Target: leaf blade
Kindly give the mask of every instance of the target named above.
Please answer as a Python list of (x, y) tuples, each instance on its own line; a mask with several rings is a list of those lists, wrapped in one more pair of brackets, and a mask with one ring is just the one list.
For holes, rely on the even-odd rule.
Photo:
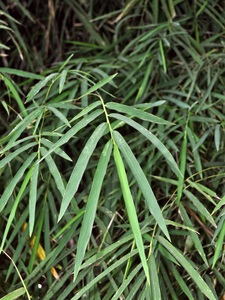
[(89, 160), (97, 144), (97, 143), (103, 135), (106, 128), (107, 128), (107, 124), (105, 123), (101, 123), (95, 130), (92, 134), (90, 138), (88, 140), (79, 157), (77, 162), (72, 172), (69, 180), (65, 190), (60, 209), (58, 220), (60, 220), (64, 214), (70, 202), (77, 190), (80, 183), (82, 177), (84, 173)]
[(84, 216), (77, 244), (77, 249), (76, 260), (74, 268), (74, 282), (76, 278), (83, 260), (87, 245), (89, 241), (96, 212), (98, 202), (103, 181), (105, 175), (112, 150), (112, 141), (110, 140), (105, 146), (100, 157), (96, 171), (94, 176), (92, 185), (90, 193), (87, 202)]
[(116, 143), (114, 145), (114, 151), (113, 153), (116, 166), (119, 179), (120, 180), (121, 188), (123, 196), (127, 211), (128, 216), (133, 233), (134, 237), (137, 247), (142, 264), (147, 280), (147, 281), (150, 286), (150, 279), (149, 270), (145, 254), (144, 248), (143, 241), (139, 225), (138, 219), (133, 200), (129, 186), (127, 177), (123, 161)]
[(213, 300), (217, 300), (214, 296), (212, 292), (209, 287), (199, 274), (194, 268), (182, 254), (169, 242), (164, 238), (160, 236), (157, 236), (156, 239), (172, 254), (183, 267), (189, 274), (190, 276), (199, 288), (201, 291), (208, 299)]
[(113, 135), (113, 136), (117, 144), (124, 156), (133, 174), (136, 179), (139, 186), (144, 196), (149, 209), (151, 213), (155, 219), (158, 225), (164, 233), (169, 240), (170, 240), (169, 232), (168, 232), (165, 220), (163, 217), (162, 213), (156, 199), (154, 194), (144, 173), (133, 153), (132, 151), (120, 133), (114, 130)]

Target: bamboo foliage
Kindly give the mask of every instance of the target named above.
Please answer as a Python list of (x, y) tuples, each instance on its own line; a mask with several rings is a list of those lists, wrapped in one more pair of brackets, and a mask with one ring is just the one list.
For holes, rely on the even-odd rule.
[(0, 299), (13, 299), (20, 296), (45, 299), (162, 299), (219, 299), (224, 296), (224, 193), (224, 67), (223, 29), (225, 25), (224, 6), (221, 1), (112, 1), (106, 4), (92, 1), (50, 1), (44, 5), (40, 2), (5, 1), (0, 3), (1, 22), (0, 58), (2, 63), (0, 69), (1, 94), (0, 163), (1, 186), (0, 199), (0, 245), (2, 261), (0, 280), (4, 283), (0, 290)]

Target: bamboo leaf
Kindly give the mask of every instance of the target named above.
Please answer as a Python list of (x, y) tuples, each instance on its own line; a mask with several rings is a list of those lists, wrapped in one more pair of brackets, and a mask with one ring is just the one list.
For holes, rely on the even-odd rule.
[(145, 120), (153, 123), (169, 125), (173, 125), (174, 124), (170, 122), (158, 117), (154, 115), (136, 108), (118, 103), (110, 102), (106, 104), (106, 107), (117, 111), (120, 112), (128, 114), (128, 115), (136, 117), (142, 120)]
[[(54, 153), (65, 159), (69, 161), (73, 161), (72, 160), (62, 149), (58, 148), (54, 150)], [(49, 140), (45, 138), (42, 138), (41, 141), (42, 144), (50, 149), (54, 146), (54, 143), (53, 143)], [(47, 153), (48, 152), (44, 153), (47, 154)]]
[[(200, 240), (197, 234), (197, 233), (192, 230), (189, 233), (191, 238), (193, 241), (195, 245), (196, 250), (198, 251), (204, 262), (208, 267), (208, 262), (203, 248)], [(193, 227), (193, 225), (185, 209), (181, 203), (180, 203), (179, 207), (182, 219), (183, 219), (186, 226), (191, 227), (189, 228)]]
[(216, 224), (213, 218), (209, 212), (203, 204), (199, 201), (197, 197), (193, 195), (190, 191), (186, 190), (184, 192), (187, 197), (189, 198), (196, 208), (198, 212), (205, 216), (208, 221), (215, 227), (216, 227)]
[(85, 94), (81, 96), (82, 98), (94, 92), (102, 87), (112, 80), (116, 75), (117, 77), (117, 72), (116, 74), (109, 76), (103, 79), (89, 89), (87, 90)]
[(8, 68), (0, 68), (0, 73), (5, 73), (14, 75), (27, 78), (40, 80), (44, 79), (44, 77), (40, 75), (34, 73), (26, 72), (28, 71), (23, 71), (18, 69)]
[(139, 254), (142, 264), (147, 280), (147, 281), (150, 286), (150, 281), (149, 270), (144, 250), (144, 246), (140, 229), (138, 219), (133, 200), (129, 186), (127, 177), (122, 158), (118, 148), (116, 144), (114, 144), (114, 158), (117, 170), (118, 176), (120, 181), (121, 187), (122, 192), (125, 203), (128, 216), (130, 224), (132, 229)]
[(61, 93), (64, 87), (68, 71), (69, 70), (64, 69), (66, 70), (63, 70), (60, 77), (59, 86), (59, 93)]
[(15, 142), (16, 140), (26, 129), (42, 112), (42, 110), (41, 109), (37, 109), (32, 112), (26, 117), (17, 124), (4, 140), (9, 140), (9, 141), (5, 147), (0, 151), (0, 154), (4, 153), (10, 149), (14, 146), (15, 146)]
[(1, 300), (10, 300), (19, 299), (17, 298), (25, 294), (26, 290), (22, 287), (22, 288), (17, 289), (12, 292), (1, 298), (0, 299)]
[(75, 125), (60, 138), (52, 147), (41, 159), (39, 162), (46, 158), (45, 157), (53, 152), (61, 146), (65, 144), (66, 143), (82, 129), (86, 127), (86, 126), (100, 115), (101, 115), (103, 111), (101, 110), (96, 110), (89, 115), (84, 118)]
[(215, 130), (214, 139), (217, 152), (218, 150), (219, 152), (220, 144), (220, 126), (219, 124), (215, 126)]
[(27, 95), (26, 103), (27, 102), (28, 102), (33, 98), (34, 98), (37, 93), (44, 87), (47, 85), (49, 81), (50, 81), (58, 75), (58, 73), (53, 73), (49, 75), (39, 82), (32, 87), (30, 91)]
[(31, 148), (37, 144), (36, 142), (32, 142), (27, 144), (22, 147), (21, 147), (15, 151), (9, 154), (7, 154), (5, 158), (0, 161), (0, 169), (4, 168), (7, 164), (11, 162), (14, 158), (19, 156), (22, 153), (26, 151), (26, 150)]
[(213, 294), (209, 287), (203, 279), (195, 269), (188, 261), (183, 255), (180, 251), (179, 251), (169, 242), (164, 238), (160, 236), (157, 236), (156, 239), (171, 253), (182, 266), (188, 273), (197, 286), (206, 297), (211, 300), (217, 300)]
[(0, 199), (0, 212), (1, 212), (9, 199), (11, 197), (14, 190), (16, 186), (22, 177), (27, 168), (30, 166), (36, 155), (36, 153), (32, 153), (22, 165), (10, 182), (4, 191)]
[(17, 103), (20, 109), (20, 110), (24, 117), (28, 116), (28, 114), (22, 100), (19, 95), (19, 94), (16, 89), (12, 83), (7, 77), (3, 77), (3, 79), (6, 85), (11, 92)]
[(160, 300), (162, 299), (161, 297), (160, 286), (159, 282), (158, 273), (155, 260), (153, 253), (151, 253), (149, 260), (150, 271), (151, 285), (151, 289), (152, 299), (156, 299)]
[(48, 106), (48, 109), (53, 112), (56, 117), (58, 118), (65, 124), (69, 127), (71, 128), (71, 126), (69, 122), (65, 116), (65, 115), (61, 113), (58, 109), (54, 107)]
[(35, 214), (37, 198), (38, 181), (39, 167), (39, 163), (37, 166), (37, 164), (32, 168), (32, 172), (30, 180), (30, 184), (29, 199), (29, 235), (32, 236), (34, 226), (35, 218)]
[(75, 281), (85, 254), (86, 248), (88, 244), (91, 234), (95, 217), (97, 206), (103, 182), (104, 176), (105, 176), (110, 157), (112, 150), (112, 144), (111, 139), (105, 146), (101, 154), (96, 171), (94, 176), (92, 185), (90, 193), (87, 202), (84, 216), (78, 240), (77, 245), (76, 259), (74, 269), (74, 281)]
[(167, 161), (173, 171), (178, 177), (182, 175), (176, 162), (171, 154), (162, 142), (154, 135), (148, 130), (144, 127), (136, 122), (122, 115), (113, 113), (114, 114), (109, 114), (109, 116), (113, 117), (126, 123), (134, 128), (138, 131), (148, 139), (149, 139), (152, 144), (160, 151)]
[[(27, 173), (20, 188), (18, 193), (14, 202), (8, 218), (7, 217), (7, 222), (2, 239), (1, 245), (0, 248), (0, 252), (3, 250), (6, 239), (11, 226), (18, 206), (25, 189), (29, 181), (32, 174), (33, 169), (31, 167), (30, 169)], [(31, 158), (29, 157), (26, 162), (26, 165), (30, 162)]]
[(88, 140), (80, 155), (74, 168), (71, 174), (70, 178), (66, 187), (61, 206), (59, 215), (58, 220), (60, 220), (64, 214), (71, 200), (74, 196), (78, 188), (83, 175), (87, 166), (89, 160), (98, 142), (103, 135), (105, 130), (107, 127), (106, 123), (101, 123), (95, 130), (91, 136)]
[(129, 146), (124, 139), (120, 133), (116, 131), (113, 132), (113, 137), (114, 137), (117, 144), (126, 160), (127, 163), (137, 181), (140, 188), (144, 196), (149, 209), (151, 213), (154, 217), (158, 225), (169, 240), (170, 240), (170, 237), (168, 232), (167, 227), (160, 208), (154, 194), (144, 173), (133, 153)]
[(223, 216), (220, 223), (222, 224), (222, 227), (219, 234), (218, 238), (216, 242), (216, 247), (215, 252), (213, 258), (212, 268), (214, 268), (217, 261), (222, 251), (223, 245), (224, 245), (225, 229), (225, 216)]

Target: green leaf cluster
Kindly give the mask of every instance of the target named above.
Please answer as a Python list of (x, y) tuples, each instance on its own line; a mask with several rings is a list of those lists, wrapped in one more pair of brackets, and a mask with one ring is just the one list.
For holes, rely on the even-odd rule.
[(225, 126), (224, 66), (225, 56), (223, 39), (225, 24), (224, 4), (220, 1), (143, 1), (111, 1), (95, 5), (95, 1), (50, 1), (45, 5), (40, 1), (24, 3), (18, 0), (6, 4), (0, 1), (0, 14), (4, 17), (0, 24), (0, 32), (4, 32), (0, 45), (1, 119), (0, 138), (0, 246), (2, 262), (0, 280), (4, 285), (0, 290), (0, 299), (15, 299), (23, 296), (32, 299), (121, 299), (219, 299), (224, 296), (225, 285), (224, 250), (225, 225), (224, 218), (225, 190), (224, 186), (225, 158), (224, 130)]

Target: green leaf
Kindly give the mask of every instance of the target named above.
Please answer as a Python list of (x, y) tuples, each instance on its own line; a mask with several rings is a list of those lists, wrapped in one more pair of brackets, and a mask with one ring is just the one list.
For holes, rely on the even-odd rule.
[(36, 117), (42, 113), (42, 111), (41, 109), (37, 109), (32, 112), (15, 126), (5, 139), (5, 140), (9, 140), (8, 144), (0, 151), (1, 154), (4, 153), (10, 149), (14, 146), (15, 146), (15, 143), (14, 143), (16, 140), (26, 129), (36, 118)]
[(219, 151), (220, 145), (220, 126), (218, 123), (215, 127), (214, 141), (215, 141), (216, 150)]
[(76, 259), (74, 269), (74, 279), (75, 281), (84, 257), (85, 252), (90, 238), (93, 227), (98, 202), (104, 178), (112, 151), (112, 141), (110, 140), (105, 146), (101, 154), (96, 171), (94, 176), (90, 193), (87, 202), (84, 216), (77, 244)]
[(100, 115), (102, 114), (103, 110), (99, 110), (96, 110), (89, 115), (85, 117), (75, 125), (60, 138), (45, 155), (41, 158), (39, 162), (43, 160), (46, 156), (50, 154), (66, 143), (82, 129), (84, 128), (95, 119)]
[(180, 157), (180, 171), (181, 173), (178, 178), (178, 182), (177, 197), (177, 202), (179, 205), (183, 191), (184, 181), (185, 173), (186, 169), (187, 151), (187, 134), (188, 122), (188, 118), (186, 121), (186, 125), (185, 127), (183, 139), (181, 148)]
[(83, 109), (82, 110), (82, 111), (75, 116), (70, 122), (71, 123), (80, 118), (86, 115), (94, 109), (102, 104), (100, 100), (99, 100), (97, 101), (96, 101)]
[(74, 55), (75, 54), (71, 54), (62, 64), (59, 70), (59, 72), (63, 72), (63, 71), (65, 67)]
[(109, 76), (103, 79), (89, 89), (87, 90), (85, 94), (81, 96), (82, 98), (94, 92), (102, 87), (112, 80), (116, 75), (117, 77), (117, 72), (116, 74)]
[(224, 205), (225, 205), (225, 195), (224, 195), (217, 204), (212, 213), (213, 214), (217, 211)]
[(140, 87), (139, 88), (138, 93), (135, 100), (135, 104), (146, 92), (147, 85), (149, 81), (151, 70), (152, 70), (153, 60), (151, 60), (146, 69), (146, 71)]
[(173, 123), (172, 123), (147, 112), (141, 110), (130, 106), (124, 105), (119, 103), (109, 102), (110, 103), (106, 103), (106, 107), (110, 109), (116, 110), (116, 111), (128, 114), (128, 115), (136, 117), (142, 120), (145, 120), (153, 123), (169, 125), (173, 125)]
[(167, 161), (173, 171), (178, 177), (182, 175), (176, 162), (171, 154), (162, 142), (154, 135), (148, 130), (144, 127), (136, 122), (122, 115), (113, 113), (114, 114), (109, 114), (109, 116), (113, 117), (126, 123), (131, 126), (137, 130), (148, 139), (149, 139), (152, 144), (160, 151)]
[(12, 292), (1, 298), (0, 299), (1, 300), (10, 300), (19, 299), (20, 296), (24, 295), (26, 291), (25, 290), (23, 287), (18, 289), (17, 289)]
[(220, 232), (218, 238), (216, 242), (216, 247), (215, 252), (213, 258), (212, 268), (214, 268), (217, 261), (219, 257), (222, 252), (223, 244), (224, 246), (225, 229), (225, 217), (224, 215), (221, 219), (220, 225), (221, 223), (222, 225), (222, 229), (221, 227)]
[(0, 212), (1, 212), (9, 199), (11, 197), (14, 190), (20, 180), (23, 176), (23, 175), (26, 170), (30, 165), (34, 159), (36, 155), (36, 153), (32, 153), (22, 165), (20, 169), (18, 170), (16, 174), (12, 179), (8, 185), (5, 189), (0, 199)]
[[(50, 154), (44, 158), (48, 166), (50, 172), (55, 181), (55, 183), (62, 196), (63, 196), (65, 192), (65, 188), (62, 177), (61, 176), (60, 172), (57, 167), (55, 162)], [(45, 148), (41, 147), (41, 152), (44, 157), (46, 155), (48, 151)]]
[(81, 296), (89, 290), (95, 283), (99, 283), (101, 280), (103, 278), (108, 275), (108, 274), (114, 270), (119, 267), (130, 258), (137, 254), (139, 252), (136, 249), (131, 251), (127, 254), (122, 256), (122, 258), (121, 258), (114, 263), (108, 267), (101, 273), (97, 276), (91, 281), (86, 284), (82, 289), (77, 292), (77, 294), (70, 300), (76, 300), (81, 299)]
[[(65, 159), (69, 161), (73, 161), (72, 160), (62, 149), (58, 148), (54, 150), (54, 153)], [(41, 142), (43, 145), (51, 149), (54, 145), (54, 143), (53, 143), (47, 139), (42, 137)], [(47, 153), (48, 152), (44, 153), (47, 154)]]
[(6, 165), (11, 162), (14, 158), (19, 156), (21, 153), (26, 152), (26, 150), (31, 148), (37, 144), (36, 142), (31, 142), (33, 143), (29, 143), (22, 147), (21, 147), (15, 151), (9, 154), (7, 154), (5, 158), (0, 161), (0, 169), (1, 169)]
[(24, 117), (28, 116), (28, 114), (22, 100), (19, 95), (16, 89), (12, 83), (7, 77), (3, 77), (3, 79), (6, 85), (11, 92), (17, 103), (20, 109), (20, 110)]
[[(196, 249), (199, 253), (203, 260), (206, 265), (207, 266), (208, 266), (208, 262), (201, 242), (199, 238), (197, 233), (192, 231), (189, 232), (189, 235), (193, 241)], [(194, 227), (182, 203), (180, 203), (179, 207), (181, 216), (184, 221), (185, 225), (191, 228), (192, 227)]]
[(201, 214), (206, 217), (207, 220), (215, 227), (216, 227), (216, 224), (213, 218), (209, 212), (199, 199), (190, 192), (188, 190), (184, 190), (184, 194), (189, 198), (196, 208), (197, 212)]
[(38, 180), (39, 168), (39, 164), (36, 164), (32, 169), (31, 173), (32, 172), (30, 180), (30, 184), (29, 199), (29, 232), (30, 238), (32, 235), (34, 226), (35, 218), (35, 214), (37, 198)]
[(107, 124), (105, 123), (101, 123), (95, 130), (91, 136), (88, 140), (80, 155), (74, 168), (72, 172), (69, 180), (65, 190), (64, 196), (62, 200), (60, 211), (59, 215), (58, 220), (60, 220), (64, 214), (71, 200), (74, 196), (78, 188), (83, 175), (87, 166), (89, 160), (98, 142), (103, 135), (106, 128), (107, 128)]
[(69, 70), (64, 69), (66, 70), (63, 70), (60, 77), (59, 86), (59, 93), (61, 93), (64, 87), (68, 71)]
[(122, 282), (120, 286), (114, 295), (111, 299), (112, 300), (116, 300), (120, 299), (121, 296), (123, 292), (127, 287), (128, 289), (128, 287), (132, 280), (136, 277), (142, 266), (141, 264), (138, 264), (132, 271), (129, 275), (126, 280)]
[(161, 296), (159, 280), (158, 276), (158, 272), (155, 260), (154, 255), (152, 252), (149, 259), (149, 262), (150, 275), (151, 283), (151, 289), (152, 299), (162, 300)]
[[(25, 189), (29, 181), (32, 174), (33, 169), (31, 167), (30, 169), (27, 173), (20, 188), (15, 200), (14, 201), (8, 219), (7, 217), (7, 222), (2, 239), (1, 245), (0, 248), (0, 252), (3, 250), (6, 239), (14, 218), (16, 213), (16, 210), (18, 206)], [(31, 157), (29, 157), (25, 163), (26, 165), (31, 161)]]
[(187, 296), (189, 300), (195, 300), (190, 289), (189, 288), (186, 284), (182, 277), (172, 263), (168, 263), (168, 267), (171, 273), (172, 273), (180, 287), (182, 291), (182, 293), (186, 294), (186, 296)]
[(125, 159), (128, 164), (128, 165), (137, 181), (138, 184), (144, 196), (149, 209), (151, 213), (155, 219), (158, 225), (169, 240), (170, 240), (169, 232), (168, 231), (166, 226), (165, 219), (164, 219), (160, 208), (154, 194), (144, 173), (133, 153), (129, 146), (124, 139), (120, 133), (114, 130), (113, 135), (113, 136)]
[(164, 238), (160, 236), (157, 236), (156, 239), (172, 254), (181, 265), (188, 273), (197, 286), (206, 297), (211, 300), (217, 300), (213, 294), (209, 287), (203, 279), (190, 263), (188, 261), (181, 252), (176, 249), (173, 245)]
[(114, 144), (114, 158), (117, 170), (118, 175), (120, 182), (123, 196), (125, 203), (128, 216), (130, 224), (132, 229), (139, 254), (142, 264), (147, 280), (147, 281), (150, 286), (150, 281), (149, 270), (145, 254), (143, 241), (139, 225), (138, 219), (130, 189), (125, 169), (121, 155), (118, 148), (116, 144)]
[(48, 106), (48, 109), (53, 112), (56, 117), (58, 118), (65, 124), (69, 127), (71, 127), (70, 123), (69, 122), (63, 113), (61, 113), (58, 109), (54, 107)]
[(164, 72), (165, 73), (167, 73), (166, 59), (165, 57), (163, 45), (161, 38), (159, 41), (159, 50), (161, 59)]
[(52, 74), (51, 74), (46, 77), (42, 80), (33, 86), (27, 96), (26, 102), (28, 102), (33, 98), (34, 98), (37, 93), (44, 87), (48, 84), (49, 80), (50, 81), (58, 75), (58, 73), (54, 73)]
[(25, 71), (20, 70), (11, 68), (0, 68), (0, 72), (4, 74), (5, 73), (14, 75), (27, 78), (40, 80), (44, 79), (44, 77), (40, 75), (33, 73), (32, 73)]

